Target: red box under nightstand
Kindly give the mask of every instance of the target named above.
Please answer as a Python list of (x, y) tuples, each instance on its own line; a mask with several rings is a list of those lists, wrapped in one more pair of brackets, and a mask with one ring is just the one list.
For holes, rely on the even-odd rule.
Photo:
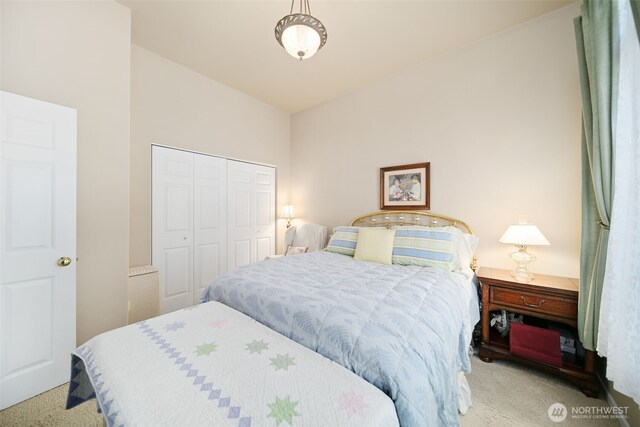
[(555, 330), (546, 329), (533, 326), (516, 323), (510, 323), (510, 350), (512, 354), (525, 358), (560, 367), (562, 366), (562, 361), (560, 343), (560, 333)]

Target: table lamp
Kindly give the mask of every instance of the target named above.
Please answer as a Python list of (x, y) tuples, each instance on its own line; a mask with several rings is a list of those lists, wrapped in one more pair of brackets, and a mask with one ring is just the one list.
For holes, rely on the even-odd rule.
[(509, 244), (513, 244), (517, 247), (518, 251), (511, 253), (510, 256), (517, 266), (510, 274), (517, 280), (523, 282), (528, 282), (534, 278), (533, 274), (528, 270), (527, 265), (536, 260), (535, 256), (527, 252), (527, 247), (535, 245), (550, 245), (549, 242), (535, 225), (527, 223), (526, 219), (521, 219), (518, 224), (510, 225), (498, 242)]
[(287, 219), (287, 223), (286, 227), (289, 228), (291, 225), (291, 218), (293, 218), (295, 214), (295, 213), (294, 209), (292, 205), (285, 205), (282, 211), (281, 218), (285, 218)]

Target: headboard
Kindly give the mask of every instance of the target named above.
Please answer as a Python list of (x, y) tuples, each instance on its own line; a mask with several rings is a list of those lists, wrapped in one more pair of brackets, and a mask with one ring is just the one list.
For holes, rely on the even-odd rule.
[[(434, 213), (419, 211), (380, 211), (358, 217), (351, 222), (351, 226), (360, 227), (384, 227), (389, 228), (393, 226), (453, 226), (458, 228), (465, 233), (473, 235), (473, 231), (469, 225), (462, 221), (454, 218)], [(472, 270), (476, 272), (477, 264), (477, 258), (475, 253), (471, 265)]]

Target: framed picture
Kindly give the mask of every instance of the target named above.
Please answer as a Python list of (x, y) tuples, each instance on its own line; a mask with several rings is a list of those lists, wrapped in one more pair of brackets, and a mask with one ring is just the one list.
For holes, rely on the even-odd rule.
[(417, 163), (405, 165), (380, 168), (380, 210), (430, 210), (430, 163)]

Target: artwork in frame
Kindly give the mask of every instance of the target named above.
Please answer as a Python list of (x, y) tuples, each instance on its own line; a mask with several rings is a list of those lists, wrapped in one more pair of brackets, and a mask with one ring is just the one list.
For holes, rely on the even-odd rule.
[(380, 168), (380, 210), (430, 210), (430, 163), (428, 162)]

